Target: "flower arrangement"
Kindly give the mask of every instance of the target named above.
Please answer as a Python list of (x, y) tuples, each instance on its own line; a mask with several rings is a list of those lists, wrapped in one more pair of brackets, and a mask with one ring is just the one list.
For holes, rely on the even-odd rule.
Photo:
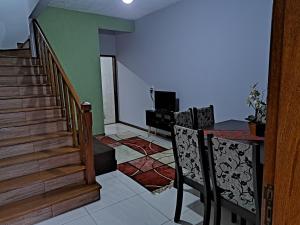
[(253, 108), (255, 111), (255, 115), (251, 115), (246, 118), (250, 123), (263, 124), (267, 123), (266, 122), (266, 115), (267, 105), (265, 101), (264, 93), (259, 91), (257, 87), (258, 86), (258, 82), (251, 87), (251, 89), (250, 93), (247, 99), (247, 103), (249, 107)]

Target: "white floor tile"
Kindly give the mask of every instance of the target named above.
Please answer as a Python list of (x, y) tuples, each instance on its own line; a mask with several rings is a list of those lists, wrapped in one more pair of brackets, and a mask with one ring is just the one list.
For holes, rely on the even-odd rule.
[(97, 225), (93, 218), (90, 216), (87, 216), (83, 217), (69, 223), (64, 224), (66, 225)]
[(97, 212), (91, 214), (94, 218), (98, 225), (161, 225), (169, 220), (159, 212), (153, 208), (148, 204), (139, 196), (135, 196), (135, 197), (106, 208)]
[(146, 140), (162, 147), (166, 149), (171, 149), (172, 147), (172, 143), (170, 138), (170, 140), (168, 139), (163, 138), (158, 136), (152, 135), (148, 136), (139, 136), (142, 138)]
[(167, 166), (173, 167), (172, 168), (176, 169), (176, 167), (175, 162), (172, 163)]
[(203, 217), (201, 216), (197, 213), (191, 210), (189, 210), (181, 214), (181, 221), (180, 219), (179, 223), (176, 223), (172, 220), (164, 224), (165, 225), (175, 225), (179, 224), (184, 225), (202, 225)]
[(115, 150), (117, 162), (119, 164), (133, 160), (143, 157), (144, 155), (124, 145), (120, 145), (120, 146), (115, 147)]
[(122, 132), (115, 134), (109, 135), (109, 137), (117, 141), (124, 140), (122, 139), (127, 139), (138, 136), (139, 135), (130, 131), (124, 131), (126, 132)]
[(58, 216), (45, 221), (38, 224), (36, 225), (58, 225), (65, 224), (72, 221), (77, 220), (82, 217), (88, 216), (88, 214), (86, 210), (82, 207), (66, 213), (62, 214)]
[(174, 157), (173, 150), (169, 150), (162, 152), (151, 155), (151, 158), (153, 158), (165, 164), (169, 164), (174, 163)]
[[(173, 188), (172, 188), (171, 188), (159, 194), (153, 194), (149, 192), (146, 192), (142, 194), (141, 195), (142, 198), (155, 208), (157, 209), (170, 219), (174, 218), (175, 212), (177, 191), (177, 189)], [(195, 202), (200, 201), (200, 200), (199, 196), (195, 196), (194, 194), (188, 192), (184, 192), (183, 201), (183, 207), (182, 212), (184, 212), (188, 210), (188, 205), (192, 204)]]
[(136, 193), (130, 189), (124, 184), (116, 179), (111, 179), (101, 182), (102, 188), (100, 194), (101, 192), (101, 199), (98, 201), (93, 203), (86, 206), (86, 209), (90, 212), (94, 212), (114, 204), (123, 200), (127, 199), (136, 195)]
[(96, 177), (96, 181), (100, 183), (102, 183), (104, 181), (111, 179), (115, 178), (114, 177), (113, 173), (115, 172), (109, 172), (111, 173), (107, 173)]

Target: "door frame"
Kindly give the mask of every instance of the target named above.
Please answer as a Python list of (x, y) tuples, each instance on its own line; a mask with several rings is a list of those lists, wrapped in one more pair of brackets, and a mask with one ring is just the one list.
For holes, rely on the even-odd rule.
[(118, 75), (117, 62), (116, 57), (117, 56), (113, 55), (100, 54), (100, 64), (101, 62), (101, 57), (107, 57), (112, 58), (113, 76), (113, 81), (114, 93), (115, 111), (115, 122), (118, 123), (120, 122), (119, 117), (119, 106), (118, 89)]
[[(300, 6), (300, 2), (295, 0), (273, 0), (272, 32), (271, 37), (270, 61), (269, 70), (268, 94), (267, 123), (266, 130), (264, 166), (263, 191), (261, 225), (275, 225), (279, 224), (278, 218), (273, 211), (274, 207), (283, 204), (286, 199), (281, 199), (278, 197), (284, 190), (279, 189), (278, 185), (275, 181), (277, 175), (276, 172), (277, 162), (278, 164), (277, 154), (283, 151), (278, 144), (278, 138), (281, 138), (279, 134), (280, 130), (280, 124), (282, 116), (280, 113), (281, 94), (285, 91), (283, 85), (286, 80), (283, 79), (285, 74), (297, 73), (292, 68), (286, 65), (284, 61), (284, 57), (293, 55), (293, 51), (296, 46), (292, 48), (288, 45), (297, 41), (296, 37), (300, 35), (299, 24), (298, 29), (294, 28), (293, 32), (298, 32), (291, 34), (288, 29), (300, 23), (300, 16), (295, 13), (295, 5), (299, 10)], [(297, 60), (295, 57), (293, 60)], [(288, 183), (286, 187), (288, 189)]]

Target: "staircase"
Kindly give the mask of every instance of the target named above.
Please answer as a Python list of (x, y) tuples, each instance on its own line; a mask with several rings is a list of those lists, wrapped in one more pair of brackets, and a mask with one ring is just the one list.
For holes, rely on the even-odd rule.
[(56, 57), (41, 29), (35, 20), (35, 36), (37, 40), (38, 58), (31, 58), (31, 53), (29, 49), (0, 50), (0, 57), (0, 225), (30, 225), (55, 216), (99, 199), (100, 191), (100, 185), (96, 183), (95, 178), (92, 143), (92, 125), (91, 106), (86, 103), (81, 105), (77, 95)]

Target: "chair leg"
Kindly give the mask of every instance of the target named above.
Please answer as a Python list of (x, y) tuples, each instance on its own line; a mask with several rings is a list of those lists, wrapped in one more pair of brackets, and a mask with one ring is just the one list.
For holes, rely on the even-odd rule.
[(203, 193), (200, 193), (200, 199), (201, 203), (204, 203), (205, 202), (204, 195)]
[(231, 213), (231, 222), (233, 223), (237, 223), (237, 215), (235, 213)]
[(176, 209), (175, 213), (174, 222), (179, 222), (180, 220), (182, 207), (183, 195), (183, 182), (177, 182), (177, 196)]
[(211, 198), (209, 196), (205, 195), (204, 195), (201, 193), (204, 199), (203, 198), (204, 202), (204, 214), (203, 225), (209, 225), (210, 223), (211, 206)]
[(242, 225), (246, 225), (247, 222), (246, 221), (244, 218), (241, 218), (241, 220), (240, 224)]
[(221, 217), (221, 206), (219, 201), (217, 200), (219, 199), (215, 199), (214, 202), (214, 225), (220, 225)]
[(177, 177), (177, 173), (175, 173), (175, 177), (173, 185), (173, 187), (177, 189), (178, 185)]

